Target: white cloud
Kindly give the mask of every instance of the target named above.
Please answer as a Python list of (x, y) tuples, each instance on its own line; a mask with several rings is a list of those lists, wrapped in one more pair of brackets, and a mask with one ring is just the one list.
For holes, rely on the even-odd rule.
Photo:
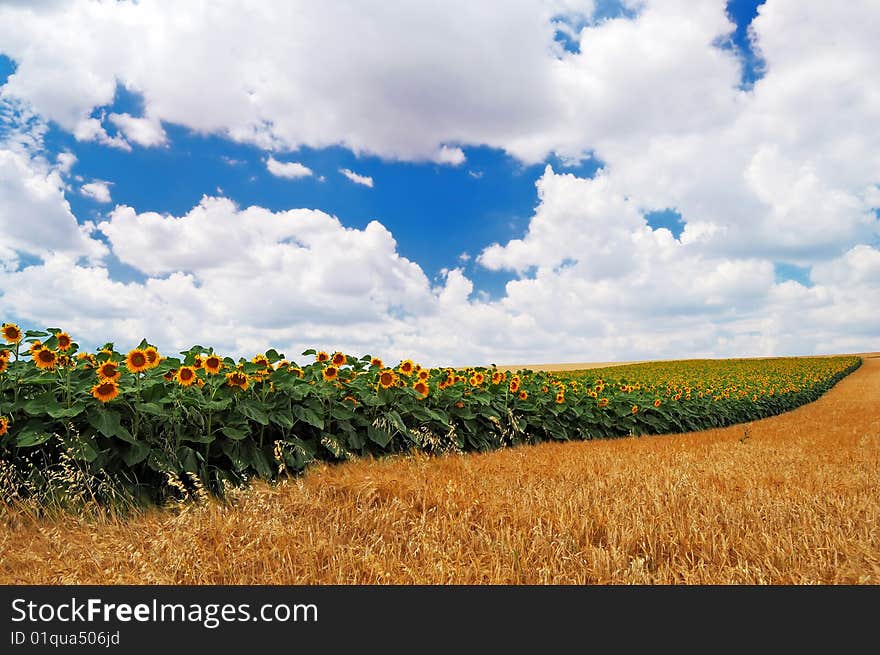
[(270, 156), (266, 161), (267, 170), (274, 176), (291, 179), (312, 176), (314, 171), (302, 164), (297, 162), (281, 162)]
[(361, 175), (346, 168), (340, 168), (339, 172), (351, 181), (357, 184), (372, 188), (374, 186), (373, 177)]
[(458, 147), (450, 147), (445, 145), (440, 147), (434, 157), (434, 161), (437, 163), (458, 166), (466, 161), (466, 156), (462, 149)]
[(31, 158), (22, 153), (4, 149), (0, 143), (0, 232), (7, 260), (19, 252), (41, 257), (54, 253), (64, 253), (70, 256), (100, 257), (107, 251), (104, 246), (90, 237), (88, 227), (78, 225), (64, 196), (64, 184), (58, 171), (39, 158)]
[(167, 136), (159, 121), (149, 118), (142, 118), (134, 117), (127, 113), (111, 113), (108, 117), (109, 121), (122, 131), (129, 140), (141, 146), (148, 147), (163, 145), (167, 142)]
[(107, 203), (111, 202), (111, 196), (108, 182), (100, 180), (93, 180), (92, 182), (82, 185), (80, 189), (81, 194), (94, 200), (100, 203)]
[(65, 175), (69, 174), (73, 166), (78, 160), (76, 156), (72, 153), (66, 151), (58, 154), (56, 158), (57, 166), (58, 169), (61, 174)]

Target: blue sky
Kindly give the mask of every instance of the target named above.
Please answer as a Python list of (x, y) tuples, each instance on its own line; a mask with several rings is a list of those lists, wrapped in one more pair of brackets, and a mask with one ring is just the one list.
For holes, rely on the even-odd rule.
[[(207, 36), (190, 43), (193, 53), (152, 50), (115, 55), (92, 42), (66, 46), (75, 50), (34, 56), (39, 30), (61, 24), (52, 7), (26, 16), (13, 6), (3, 9), (22, 25), (20, 32), (0, 32), (0, 88), (7, 107), (0, 133), (20, 172), (55, 186), (78, 225), (104, 224), (109, 228), (86, 231), (73, 274), (106, 276), (106, 283), (126, 292), (185, 283), (173, 293), (190, 294), (229, 279), (180, 254), (154, 265), (133, 253), (130, 239), (160, 239), (148, 211), (166, 216), (161, 239), (187, 228), (204, 195), (277, 214), (307, 208), (335, 217), (357, 239), (376, 244), (367, 227), (376, 220), (388, 234), (389, 278), (364, 291), (375, 305), (351, 347), (369, 347), (371, 337), (393, 352), (422, 347), (426, 357), (442, 357), (442, 345), (432, 349), (420, 341), (419, 316), (441, 312), (453, 296), (464, 312), (505, 327), (448, 340), (473, 349), (473, 357), (575, 357), (591, 343), (602, 343), (600, 355), (723, 353), (744, 349), (765, 352), (813, 351), (853, 341), (827, 328), (806, 339), (784, 318), (783, 303), (821, 303), (827, 285), (874, 266), (878, 229), (870, 162), (846, 179), (834, 157), (869, 123), (853, 115), (850, 132), (811, 141), (807, 111), (797, 132), (788, 110), (785, 70), (813, 64), (814, 51), (796, 55), (797, 29), (829, 19), (818, 2), (799, 16), (789, 1), (729, 0), (686, 10), (671, 0), (587, 2), (549, 12), (538, 2), (500, 23), (488, 9), (467, 7), (469, 28), (451, 18), (435, 31), (462, 39), (460, 48), (407, 40), (381, 9), (347, 18), (338, 31), (375, 29), (380, 47), (338, 59), (326, 41), (319, 41), (333, 87), (271, 48), (314, 47), (306, 33), (281, 46), (269, 34), (241, 37), (241, 71), (189, 69), (184, 62), (226, 57)], [(16, 260), (4, 285), (32, 283), (49, 269), (50, 252), (19, 239), (10, 241)], [(125, 2), (111, 10), (82, 0), (69, 6), (71, 26), (114, 35), (114, 13), (151, 11)], [(319, 282), (330, 298), (349, 275), (362, 281), (382, 276), (382, 261), (349, 270), (340, 255), (340, 265)], [(578, 327), (584, 334), (556, 333), (550, 317), (594, 300), (604, 307)], [(80, 308), (60, 318), (120, 333), (150, 325), (148, 318), (128, 328)], [(0, 310), (25, 323), (47, 318), (19, 304), (9, 286), (0, 289)], [(393, 19), (414, 26), (445, 20), (443, 7), (428, 5)], [(679, 317), (625, 346), (614, 335), (648, 324), (652, 316)], [(699, 315), (710, 333), (697, 345), (680, 336), (683, 322)], [(232, 34), (244, 19), (233, 10), (212, 17), (219, 34)], [(228, 348), (254, 347), (270, 338), (267, 326), (247, 325), (248, 337)], [(304, 177), (281, 177), (268, 170), (269, 159), (310, 169)], [(666, 278), (683, 285), (674, 300), (649, 286)], [(307, 324), (311, 338), (337, 338), (332, 325)], [(305, 17), (320, 27), (338, 20), (332, 9)], [(216, 234), (217, 247), (235, 249), (242, 236)], [(22, 125), (10, 108), (26, 109), (40, 129)], [(35, 134), (24, 155), (8, 135)], [(544, 297), (570, 309), (540, 309), (534, 299)], [(354, 183), (343, 170), (372, 179), (372, 186)], [(825, 73), (844, 86), (854, 72)], [(834, 236), (814, 227), (824, 221), (839, 226)], [(637, 308), (618, 299), (645, 294)], [(56, 157), (63, 152), (76, 156), (65, 168)], [(751, 25), (765, 49), (752, 48)], [(119, 206), (132, 207), (132, 218), (121, 217)], [(267, 251), (289, 242), (266, 241)], [(140, 62), (153, 62), (154, 78)], [(475, 49), (470, 60), (456, 50)], [(532, 341), (515, 337), (532, 329)], [(147, 43), (133, 31), (130, 42)], [(362, 320), (358, 310), (344, 320)]]
[[(197, 134), (187, 128), (165, 125), (170, 140), (166, 148), (134, 147), (130, 153), (92, 142), (79, 142), (70, 134), (52, 124), (45, 141), (49, 152), (70, 151), (78, 157), (76, 172), (84, 178), (110, 181), (113, 204), (127, 204), (139, 210), (181, 215), (197, 203), (203, 195), (228, 197), (241, 206), (258, 205), (277, 211), (295, 207), (317, 208), (339, 217), (346, 226), (361, 228), (376, 218), (389, 228), (398, 242), (400, 254), (420, 264), (432, 279), (444, 269), (463, 264), (475, 284), (475, 291), (498, 297), (513, 273), (489, 271), (458, 258), (464, 254), (472, 257), (489, 244), (523, 236), (538, 198), (534, 184), (548, 162), (556, 170), (590, 178), (603, 164), (594, 158), (573, 164), (551, 154), (543, 162), (526, 165), (497, 148), (463, 147), (468, 162), (456, 168), (433, 163), (393, 162), (374, 156), (359, 156), (340, 146), (317, 149), (304, 147), (292, 152), (271, 153), (280, 161), (297, 161), (311, 168), (316, 176), (292, 180), (275, 177), (265, 168), (266, 150), (233, 142), (221, 136)], [(743, 82), (749, 85), (757, 79), (755, 59), (745, 33), (761, 2), (734, 0), (727, 3), (728, 13), (737, 26), (729, 45), (744, 59)], [(144, 114), (144, 99), (118, 85), (113, 103), (93, 110), (92, 116), (114, 113)], [(100, 220), (108, 206), (74, 193), (68, 199), (76, 217), (86, 220)], [(658, 208), (646, 216), (652, 227), (666, 227), (679, 237), (682, 226), (674, 208)], [(629, 14), (617, 2), (601, 2), (593, 19), (602, 20)], [(343, 167), (373, 178), (374, 188), (352, 184), (337, 171)], [(115, 263), (113, 269), (116, 279), (139, 279), (135, 271)], [(778, 275), (803, 280), (803, 271), (782, 266)], [(15, 67), (7, 57), (0, 65), (0, 79)]]

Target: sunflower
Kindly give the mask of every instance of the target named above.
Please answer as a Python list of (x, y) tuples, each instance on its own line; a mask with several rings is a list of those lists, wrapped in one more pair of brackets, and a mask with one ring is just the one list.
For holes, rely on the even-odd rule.
[(383, 368), (384, 366), (382, 359), (374, 357), (371, 360), (371, 366), (379, 368)]
[(159, 353), (156, 348), (152, 346), (148, 346), (144, 351), (150, 368), (154, 368), (158, 366), (160, 362), (161, 358)]
[(348, 401), (352, 403), (352, 404), (357, 406), (358, 402), (354, 397), (349, 395), (344, 398), (343, 397), (343, 402)]
[(10, 351), (6, 349), (0, 349), (0, 360), (4, 360), (8, 361), (11, 355)]
[(126, 368), (133, 373), (140, 373), (150, 368), (150, 363), (144, 350), (138, 349), (132, 349), (127, 355), (125, 362)]
[(249, 383), (249, 379), (246, 373), (235, 371), (226, 374), (227, 384), (233, 387), (238, 387), (243, 390), (247, 390)]
[(527, 391), (523, 390), (521, 391), (520, 391), (518, 396), (520, 400), (524, 401), (528, 399), (528, 395)]
[(0, 358), (0, 373), (4, 372), (7, 369), (8, 365), (8, 360), (4, 358)]
[(177, 373), (177, 369), (170, 369), (170, 370), (163, 374), (163, 379), (169, 382), (173, 381), (175, 378)]
[(278, 361), (274, 368), (277, 370), (281, 370), (289, 367), (291, 363), (287, 360), (285, 359)]
[(203, 363), (203, 359), (201, 355), (200, 354), (196, 354), (193, 359), (193, 364), (192, 366), (197, 369), (202, 367)]
[(0, 437), (6, 434), (8, 430), (9, 420), (5, 417), (0, 417)]
[(492, 375), (492, 384), (498, 384), (502, 381), (502, 377), (501, 373), (496, 371)]
[(22, 333), (20, 329), (17, 325), (9, 323), (4, 323), (2, 326), (2, 334), (7, 343), (19, 343), (22, 338)]
[(661, 400), (658, 398), (657, 400), (656, 398), (653, 404), (655, 408), (659, 408), (661, 404)]
[(558, 405), (559, 404), (563, 403), (565, 401), (565, 397), (563, 392), (559, 392), (556, 394), (555, 401)]
[(638, 405), (633, 405), (631, 409), (631, 414), (635, 414), (637, 413), (639, 409)]
[(113, 380), (103, 379), (92, 387), (91, 392), (94, 397), (103, 403), (109, 402), (119, 395), (119, 389), (117, 383)]
[(418, 372), (417, 378), (421, 381), (425, 381), (428, 380), (430, 374), (428, 370), (424, 369), (423, 369)]
[(29, 352), (32, 357), (40, 350), (43, 348), (42, 342), (36, 339), (29, 348)]
[(334, 366), (339, 367), (346, 363), (346, 357), (343, 353), (339, 352), (335, 352), (332, 357), (331, 362)]
[(55, 351), (46, 348), (42, 348), (34, 354), (34, 363), (37, 367), (37, 368), (49, 370), (54, 370), (57, 363), (57, 356)]
[(389, 369), (385, 369), (380, 373), (379, 378), (379, 383), (382, 388), (387, 389), (394, 385), (396, 380), (396, 376), (393, 370)]
[(598, 407), (602, 408), (606, 407), (609, 403), (609, 399), (603, 397), (598, 400)]
[(85, 363), (86, 367), (97, 367), (97, 361), (94, 355), (90, 353), (83, 352), (78, 354), (76, 358), (77, 360)]
[(519, 377), (514, 376), (511, 380), (509, 384), (509, 389), (511, 393), (518, 393), (520, 385), (520, 381)]
[(196, 368), (193, 366), (182, 366), (178, 371), (175, 377), (179, 385), (187, 387), (193, 385), (197, 380)]
[(120, 378), (121, 374), (118, 369), (118, 363), (113, 361), (107, 361), (97, 367), (97, 373), (100, 379), (116, 381)]
[(413, 387), (417, 393), (419, 393), (423, 399), (428, 396), (429, 391), (429, 387), (427, 383), (422, 380), (420, 380), (415, 383)]
[(482, 385), (484, 382), (485, 378), (484, 374), (480, 372), (473, 373), (478, 385)]
[(288, 369), (289, 372), (299, 378), (303, 378), (303, 370), (297, 366), (290, 366)]
[(270, 362), (266, 356), (262, 354), (258, 354), (253, 357), (251, 361), (255, 364), (261, 365), (267, 368), (270, 366)]
[(316, 361), (319, 362), (325, 362), (329, 360), (330, 356), (327, 352), (323, 351), (319, 351), (316, 355)]
[(62, 351), (66, 351), (70, 348), (72, 344), (72, 340), (69, 334), (65, 332), (60, 332), (54, 336), (56, 337), (58, 349)]
[(400, 372), (405, 375), (409, 376), (414, 372), (415, 364), (411, 360), (407, 359), (402, 361), (399, 366)]
[(339, 373), (339, 369), (333, 365), (329, 365), (322, 371), (322, 376), (325, 381), (333, 381), (338, 377)]
[(220, 357), (215, 354), (211, 354), (205, 358), (204, 363), (204, 369), (207, 373), (212, 374), (219, 374), (222, 367), (223, 363)]

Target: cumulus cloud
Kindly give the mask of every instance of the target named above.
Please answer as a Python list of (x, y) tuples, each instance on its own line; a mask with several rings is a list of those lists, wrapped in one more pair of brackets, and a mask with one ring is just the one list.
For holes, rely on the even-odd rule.
[(281, 162), (270, 156), (266, 161), (267, 170), (274, 176), (292, 179), (313, 176), (313, 170), (298, 162)]
[(340, 168), (339, 172), (351, 181), (357, 184), (372, 188), (374, 184), (372, 177), (358, 174), (347, 168)]
[(129, 141), (145, 147), (151, 147), (166, 144), (167, 136), (159, 121), (148, 118), (143, 118), (134, 117), (127, 113), (111, 113), (108, 117), (109, 121), (122, 131)]
[(89, 236), (89, 227), (78, 224), (64, 195), (64, 184), (57, 169), (50, 167), (45, 160), (0, 147), (0, 230), (7, 260), (18, 252), (39, 257), (46, 256), (52, 253), (63, 253), (69, 256), (97, 258), (106, 252), (104, 245)]
[(108, 182), (100, 180), (95, 180), (93, 181), (82, 185), (80, 189), (81, 194), (94, 200), (100, 203), (107, 203), (111, 202), (111, 196)]

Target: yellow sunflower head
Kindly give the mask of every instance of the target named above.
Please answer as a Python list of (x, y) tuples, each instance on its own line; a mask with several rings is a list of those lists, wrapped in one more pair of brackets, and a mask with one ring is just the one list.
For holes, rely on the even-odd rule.
[(118, 369), (118, 363), (113, 361), (106, 361), (98, 366), (97, 371), (99, 378), (106, 380), (118, 380), (121, 374)]
[(133, 373), (139, 373), (145, 371), (151, 367), (145, 351), (140, 349), (133, 349), (127, 354), (125, 362), (126, 368)]
[(37, 352), (43, 348), (42, 341), (37, 340), (33, 342), (29, 348), (29, 353), (33, 356)]
[(343, 353), (339, 352), (335, 352), (332, 357), (331, 362), (336, 368), (340, 367), (346, 363), (346, 357)]
[(72, 340), (69, 334), (65, 332), (61, 332), (55, 335), (56, 337), (58, 349), (62, 351), (66, 351), (70, 348), (72, 344)]
[(604, 397), (599, 399), (597, 405), (601, 408), (602, 408), (606, 407), (609, 403), (609, 399)]
[(163, 374), (163, 379), (169, 382), (173, 381), (175, 378), (177, 373), (177, 369), (171, 369), (169, 370)]
[(182, 386), (187, 387), (195, 384), (198, 378), (196, 372), (196, 368), (193, 366), (181, 366), (176, 375), (177, 382)]
[(297, 366), (290, 366), (288, 369), (289, 372), (299, 378), (303, 378), (303, 370)]
[(428, 370), (426, 369), (421, 369), (418, 373), (417, 377), (419, 381), (424, 381), (428, 380), (430, 374)]
[(659, 408), (661, 405), (661, 400), (658, 398), (657, 400), (656, 398), (653, 404), (655, 408)]
[(631, 409), (631, 414), (636, 414), (639, 410), (639, 409), (638, 405), (633, 405)]
[(325, 381), (332, 381), (338, 378), (339, 370), (336, 366), (332, 365), (325, 367), (322, 373), (322, 376)]
[(0, 373), (3, 373), (8, 367), (8, 360), (4, 358), (0, 358)]
[(249, 379), (248, 375), (240, 371), (234, 371), (226, 374), (227, 384), (232, 387), (237, 387), (243, 390), (247, 390), (249, 383)]
[(386, 369), (380, 372), (379, 379), (379, 384), (382, 388), (387, 389), (394, 385), (396, 380), (396, 376), (393, 370), (389, 369)]
[(20, 329), (17, 325), (9, 323), (3, 323), (1, 328), (3, 337), (7, 343), (19, 343), (22, 338), (22, 333)]
[(8, 361), (11, 355), (11, 352), (7, 349), (0, 349), (0, 360), (4, 360)]
[(34, 363), (38, 368), (48, 370), (54, 370), (57, 363), (57, 356), (55, 351), (46, 348), (42, 348), (34, 354), (33, 359)]
[(412, 374), (415, 367), (415, 363), (408, 359), (403, 361), (402, 361), (399, 367), (401, 373), (408, 376)]
[(382, 359), (374, 357), (371, 360), (371, 366), (379, 368), (383, 368), (384, 366)]
[(422, 380), (418, 380), (414, 385), (413, 389), (414, 388), (417, 393), (421, 395), (422, 398), (424, 398), (428, 395), (429, 391), (429, 387), (427, 383)]
[(113, 380), (103, 379), (93, 386), (91, 391), (92, 395), (102, 403), (106, 403), (116, 398), (119, 394), (119, 389), (117, 383)]
[(150, 368), (154, 368), (158, 366), (160, 362), (161, 358), (159, 353), (157, 349), (152, 346), (148, 346), (144, 351)]
[(322, 363), (330, 360), (330, 356), (327, 352), (323, 351), (319, 351), (316, 355), (316, 361)]
[(8, 432), (9, 420), (5, 417), (0, 417), (0, 436), (4, 435)]
[(558, 392), (555, 397), (555, 401), (557, 404), (561, 404), (565, 401), (565, 397), (563, 392)]
[(256, 364), (261, 365), (264, 367), (269, 367), (270, 365), (269, 359), (263, 354), (258, 354), (253, 357), (251, 361)]
[(521, 391), (520, 391), (518, 395), (519, 399), (524, 401), (528, 399), (528, 395), (527, 391), (523, 390)]
[(214, 353), (205, 358), (203, 366), (206, 372), (213, 375), (220, 373), (223, 363), (220, 357)]

